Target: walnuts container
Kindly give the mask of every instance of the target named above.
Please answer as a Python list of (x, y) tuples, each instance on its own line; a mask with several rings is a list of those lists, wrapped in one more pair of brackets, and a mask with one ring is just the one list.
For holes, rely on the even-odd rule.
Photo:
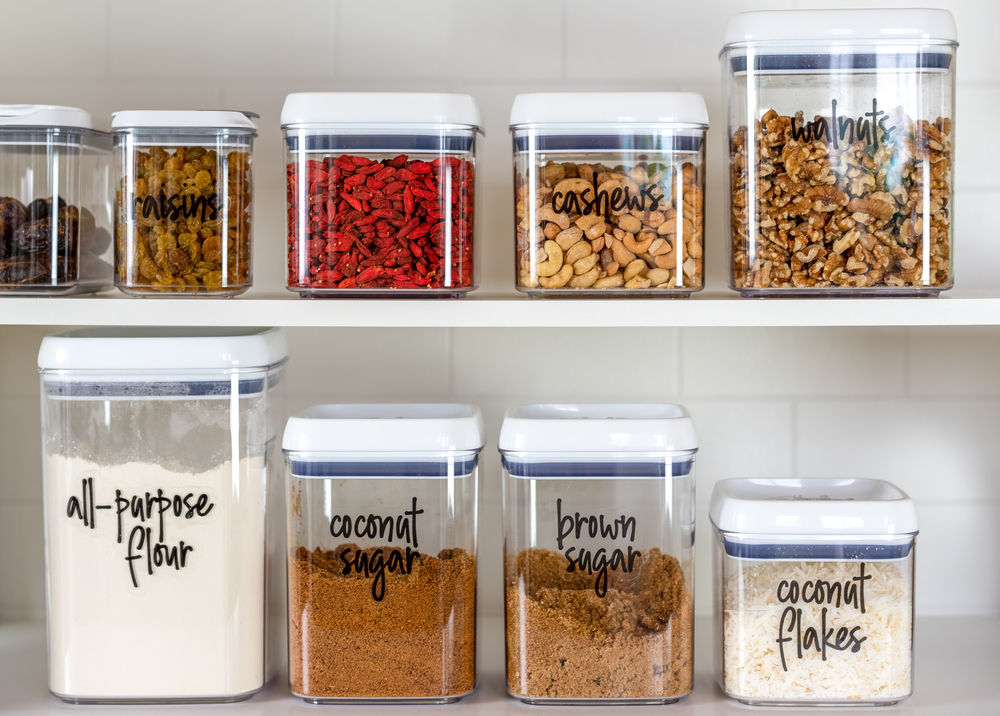
[(849, 10), (743, 12), (730, 18), (721, 55), (728, 112), (729, 169), (728, 176), (731, 287), (745, 296), (805, 295), (934, 295), (953, 286), (954, 129), (956, 28), (951, 14), (943, 10)]
[(704, 286), (705, 137), (709, 116), (702, 96), (690, 93), (561, 93), (517, 95), (511, 111), (515, 177), (516, 289), (534, 296), (568, 296), (594, 293), (639, 296), (688, 296)]
[(254, 114), (230, 111), (125, 111), (114, 114), (113, 126), (116, 196), (115, 229), (115, 286), (131, 296), (235, 296), (252, 286), (252, 201), (253, 195), (252, 144), (257, 128)]

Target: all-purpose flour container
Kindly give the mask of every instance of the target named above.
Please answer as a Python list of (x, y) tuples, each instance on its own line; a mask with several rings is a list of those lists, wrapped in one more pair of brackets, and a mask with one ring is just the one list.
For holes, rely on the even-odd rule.
[(43, 339), (39, 355), (42, 395), (49, 671), (49, 691), (64, 700), (77, 703), (218, 702), (245, 699), (261, 688), (265, 680), (265, 512), (268, 468), (277, 448), (276, 420), (281, 410), (281, 373), (288, 349), (281, 329), (122, 329), (82, 329)]
[(289, 682), (292, 693), (312, 703), (376, 702), (403, 703), (449, 703), (473, 691), (476, 680), (476, 599), (477, 489), (479, 454), (484, 443), (482, 417), (475, 406), (450, 404), (405, 405), (319, 405), (289, 419), (283, 440), (287, 469)]
[(902, 491), (885, 481), (870, 479), (731, 479), (718, 482), (712, 496), (709, 513), (715, 532), (716, 669), (720, 685), (727, 695), (749, 704), (790, 705), (883, 705), (898, 702), (912, 694), (913, 604), (914, 553), (917, 522), (913, 503)]
[(693, 630), (692, 620), (695, 456), (699, 441), (690, 417), (677, 405), (526, 405), (507, 411), (498, 441), (503, 463), (507, 692), (527, 703), (586, 704), (670, 703), (688, 694), (692, 688)]

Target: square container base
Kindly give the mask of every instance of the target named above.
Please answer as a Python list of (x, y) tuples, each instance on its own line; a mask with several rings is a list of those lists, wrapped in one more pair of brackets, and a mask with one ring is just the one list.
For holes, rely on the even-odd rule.
[(74, 705), (108, 705), (112, 706), (127, 705), (186, 705), (235, 703), (248, 700), (262, 689), (264, 685), (249, 692), (229, 696), (181, 697), (157, 697), (153, 698), (133, 697), (118, 698), (104, 697), (77, 697), (60, 694), (50, 690), (51, 694), (66, 703)]
[(293, 694), (307, 703), (317, 705), (442, 705), (455, 703), (473, 692), (471, 691), (466, 693), (454, 696), (438, 697), (361, 698), (332, 698), (304, 696), (293, 692)]
[(731, 289), (738, 292), (742, 298), (769, 299), (793, 299), (797, 298), (824, 299), (853, 299), (888, 298), (937, 298), (943, 290), (949, 290), (952, 286), (915, 289), (910, 288), (874, 289), (766, 289), (742, 288), (734, 288), (730, 285)]
[(593, 699), (587, 698), (574, 699), (570, 698), (541, 698), (529, 697), (514, 693), (508, 687), (507, 694), (511, 697), (529, 705), (542, 706), (628, 706), (651, 705), (666, 705), (675, 703), (686, 697), (689, 693), (678, 696), (639, 698), (597, 698)]
[(904, 698), (888, 701), (874, 701), (852, 700), (824, 702), (810, 701), (778, 701), (752, 700), (736, 698), (739, 703), (753, 707), (784, 708), (821, 708), (870, 707), (892, 706), (898, 704)]

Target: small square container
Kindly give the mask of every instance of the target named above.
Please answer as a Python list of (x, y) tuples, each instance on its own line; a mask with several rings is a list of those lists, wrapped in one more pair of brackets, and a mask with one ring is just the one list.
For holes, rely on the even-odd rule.
[(61, 295), (95, 292), (111, 285), (112, 271), (110, 177), (111, 137), (106, 131), (100, 131), (93, 117), (81, 109), (46, 105), (0, 105), (0, 295)]
[(114, 161), (116, 192), (116, 221), (115, 285), (129, 296), (233, 297), (252, 287), (252, 238), (253, 182), (252, 145), (257, 131), (256, 114), (232, 111), (124, 111), (113, 114)]
[(288, 289), (305, 298), (336, 297), (386, 297), (459, 298), (475, 288), (478, 282), (475, 178), (477, 149), (481, 136), (481, 118), (476, 102), (470, 95), (418, 93), (295, 93), (287, 97), (280, 117), (286, 145)]
[(748, 297), (787, 296), (856, 296), (934, 295), (953, 286), (954, 167), (956, 27), (949, 11), (930, 9), (853, 9), (743, 12), (729, 18), (721, 56), (729, 145), (727, 229), (730, 237), (730, 287)]
[(693, 662), (693, 549), (695, 510), (695, 458), (699, 440), (687, 411), (677, 405), (545, 405), (512, 407), (504, 417), (499, 442), (503, 471), (507, 686), (508, 694), (530, 704), (661, 704), (675, 702), (691, 691)]
[(477, 496), (479, 454), (484, 444), (482, 418), (478, 407), (452, 404), (400, 405), (319, 405), (289, 419), (283, 438), (287, 480), (289, 686), (293, 694), (311, 703), (452, 703), (473, 691), (476, 683)]
[(517, 95), (511, 110), (510, 129), (513, 139), (515, 190), (516, 289), (532, 296), (585, 296), (589, 294), (672, 297), (686, 297), (704, 286), (705, 139), (709, 117), (702, 95), (690, 93), (551, 93)]
[(750, 705), (817, 706), (889, 705), (912, 695), (913, 618), (915, 539), (918, 532), (914, 504), (906, 494), (888, 482), (872, 479), (729, 479), (718, 482), (712, 494), (709, 513), (715, 534), (714, 564), (716, 641), (716, 673), (720, 687), (728, 696)]

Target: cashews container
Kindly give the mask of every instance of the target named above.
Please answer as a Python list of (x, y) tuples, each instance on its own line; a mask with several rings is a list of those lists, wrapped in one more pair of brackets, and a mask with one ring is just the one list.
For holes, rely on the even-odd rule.
[(510, 113), (515, 175), (516, 289), (532, 296), (584, 295), (595, 292), (626, 295), (686, 297), (704, 286), (704, 230), (705, 140), (709, 116), (702, 96), (690, 93), (561, 93), (517, 95)]
[(289, 419), (283, 436), (287, 484), (289, 682), (292, 693), (311, 703), (451, 703), (474, 690), (476, 679), (477, 500), (479, 455), (484, 443), (482, 416), (476, 406), (455, 404), (319, 405)]
[(951, 14), (945, 10), (905, 9), (755, 11), (732, 16), (727, 24), (721, 58), (728, 127), (729, 152), (727, 229), (730, 240), (731, 287), (745, 296), (816, 295), (934, 295), (953, 286), (954, 169), (956, 28)]
[(678, 405), (544, 405), (515, 406), (505, 414), (499, 441), (503, 470), (507, 688), (511, 696), (532, 704), (661, 704), (676, 701), (691, 691), (693, 661), (693, 548), (695, 509), (695, 460), (699, 439), (688, 413)]
[(724, 693), (747, 704), (807, 706), (887, 705), (906, 698), (912, 693), (914, 574), (915, 541), (918, 530), (913, 501), (891, 483), (873, 479), (727, 479), (715, 484), (709, 512), (715, 536), (714, 565), (717, 679)]
[(11, 294), (61, 295), (94, 292), (112, 284), (110, 173), (111, 137), (98, 129), (93, 116), (77, 108), (43, 105), (0, 105), (0, 295)]

